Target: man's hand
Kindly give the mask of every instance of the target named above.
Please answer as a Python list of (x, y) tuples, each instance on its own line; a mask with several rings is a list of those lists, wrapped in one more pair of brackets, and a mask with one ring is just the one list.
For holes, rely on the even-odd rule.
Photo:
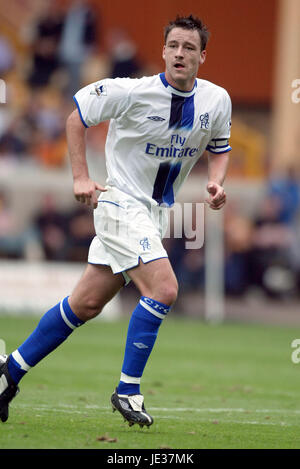
[(207, 190), (210, 195), (209, 196), (206, 200), (211, 209), (215, 210), (219, 210), (220, 209), (225, 205), (226, 201), (226, 194), (223, 187), (220, 185), (214, 182), (208, 182), (207, 186)]
[(97, 208), (98, 202), (98, 195), (95, 191), (99, 191), (103, 192), (107, 190), (104, 187), (88, 178), (81, 178), (75, 180), (73, 185), (74, 195), (77, 201), (78, 201), (89, 206), (92, 206), (94, 209)]

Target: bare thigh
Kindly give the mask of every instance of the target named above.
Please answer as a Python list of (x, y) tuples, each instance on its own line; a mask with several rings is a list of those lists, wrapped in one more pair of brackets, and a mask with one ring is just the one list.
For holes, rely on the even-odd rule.
[(114, 274), (109, 266), (88, 264), (82, 276), (71, 295), (69, 298), (69, 304), (73, 311), (81, 320), (86, 321), (98, 315), (106, 304), (109, 302), (124, 285), (124, 278), (122, 274)]
[(135, 284), (142, 296), (146, 296), (163, 303), (167, 305), (170, 305), (175, 302), (178, 290), (178, 285), (176, 277), (172, 267), (168, 258), (162, 258), (146, 263), (140, 262), (138, 266), (126, 272)]

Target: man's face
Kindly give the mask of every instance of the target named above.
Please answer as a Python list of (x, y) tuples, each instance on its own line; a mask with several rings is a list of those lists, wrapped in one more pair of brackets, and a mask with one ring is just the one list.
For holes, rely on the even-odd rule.
[(188, 30), (178, 27), (174, 27), (169, 33), (163, 49), (163, 58), (166, 64), (166, 71), (165, 73), (167, 81), (173, 86), (183, 91), (189, 91), (193, 88), (195, 79), (197, 75), (199, 66), (204, 63), (206, 55), (206, 51), (201, 51), (200, 37), (197, 30)]

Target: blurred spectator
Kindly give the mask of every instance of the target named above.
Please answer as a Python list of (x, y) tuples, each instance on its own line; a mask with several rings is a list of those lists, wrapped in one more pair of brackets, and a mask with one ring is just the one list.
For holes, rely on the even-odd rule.
[(61, 37), (58, 50), (60, 62), (64, 68), (67, 75), (66, 91), (69, 96), (73, 96), (81, 86), (81, 79), (82, 65), (86, 62), (93, 51), (97, 43), (97, 32), (99, 28), (99, 15), (95, 16), (96, 14), (87, 3), (85, 0), (75, 0), (70, 6), (64, 19)]
[(251, 282), (255, 285), (260, 286), (265, 292), (271, 296), (283, 296), (291, 291), (294, 287), (291, 259), (291, 252), (293, 244), (294, 236), (292, 228), (281, 220), (281, 214), (282, 206), (278, 197), (272, 195), (265, 198), (262, 202), (257, 216), (254, 222), (254, 229), (252, 239), (252, 247), (249, 259), (248, 267), (251, 274)]
[(5, 37), (1, 36), (0, 37), (0, 77), (3, 78), (7, 72), (8, 72), (14, 67), (15, 63), (15, 52), (12, 47), (11, 45)]
[(34, 221), (34, 225), (39, 234), (39, 238), (45, 260), (56, 261), (62, 261), (83, 262), (86, 260), (90, 243), (95, 234), (93, 222), (93, 212), (87, 207), (77, 207), (73, 210), (69, 212), (62, 212), (57, 206), (53, 196), (51, 194), (47, 194), (43, 197), (41, 210), (36, 215)]
[(59, 166), (64, 163), (66, 154), (65, 126), (66, 114), (71, 109), (65, 105), (61, 96), (58, 91), (49, 87), (46, 87), (33, 93), (30, 99), (22, 111), (20, 111), (12, 118), (8, 127), (0, 138), (0, 155), (7, 156), (17, 156), (18, 158), (35, 157), (42, 163), (48, 166)]
[(80, 206), (75, 209), (70, 215), (69, 220), (69, 236), (67, 254), (66, 258), (68, 261), (79, 262), (85, 262), (87, 257), (90, 244), (95, 234), (93, 220), (93, 216), (92, 211), (88, 207)]
[(205, 276), (204, 255), (204, 248), (195, 250), (187, 249), (182, 257), (178, 274), (178, 280), (185, 292), (194, 291), (203, 289)]
[(111, 67), (110, 78), (123, 77), (137, 77), (142, 70), (137, 58), (137, 49), (135, 43), (130, 38), (127, 32), (122, 29), (112, 29), (107, 36), (107, 42), (108, 54), (111, 60)]
[(0, 138), (0, 156), (10, 156), (21, 158), (25, 156), (30, 150), (30, 146), (32, 142), (33, 135), (36, 129), (35, 122), (33, 116), (26, 112), (16, 116), (11, 121), (7, 128), (4, 132)]
[(23, 257), (24, 255), (30, 229), (20, 232), (15, 214), (12, 211), (9, 205), (9, 199), (4, 191), (0, 191), (0, 258), (9, 258), (18, 259)]
[(65, 122), (69, 108), (64, 102), (58, 90), (47, 87), (42, 92), (34, 94), (34, 99), (31, 105), (31, 112), (34, 117), (36, 132), (32, 147), (31, 154), (37, 157), (40, 162), (47, 166), (61, 166), (65, 161), (67, 150), (65, 134)]
[[(184, 233), (181, 238), (173, 238), (165, 239), (163, 243), (168, 252), (169, 258), (179, 283), (182, 292), (187, 292), (202, 289), (204, 284), (204, 248), (198, 249), (186, 249), (186, 243), (187, 241), (191, 242), (193, 240), (185, 238)], [(182, 233), (184, 228), (182, 227)]]
[(225, 238), (225, 255), (224, 264), (225, 292), (230, 295), (241, 295), (245, 293), (250, 285), (251, 279), (249, 268), (249, 258), (251, 250), (253, 227), (252, 222), (238, 213), (236, 209), (232, 204), (228, 204), (226, 211), (224, 232)]
[(51, 194), (46, 194), (43, 199), (40, 213), (37, 214), (34, 221), (34, 225), (38, 232), (40, 241), (44, 254), (45, 260), (56, 261), (65, 261), (68, 244), (68, 217), (57, 209), (55, 201)]
[(64, 9), (60, 1), (56, 0), (51, 0), (43, 3), (44, 8), (41, 15), (32, 26), (33, 30), (33, 35), (31, 47), (32, 60), (30, 73), (28, 77), (28, 83), (33, 88), (48, 85), (54, 73), (59, 67), (58, 48), (62, 32), (64, 17)]
[(291, 167), (287, 169), (286, 174), (281, 174), (277, 176), (274, 176), (270, 179), (267, 191), (270, 195), (272, 197), (276, 198), (278, 202), (278, 221), (285, 223), (290, 224), (294, 222), (296, 217), (299, 213), (300, 200), (300, 196), (299, 181), (296, 176), (296, 169)]

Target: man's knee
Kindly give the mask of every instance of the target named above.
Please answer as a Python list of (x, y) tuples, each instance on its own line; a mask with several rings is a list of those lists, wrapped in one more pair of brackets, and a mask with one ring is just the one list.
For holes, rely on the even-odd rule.
[(82, 298), (81, 301), (72, 298), (72, 295), (69, 300), (70, 306), (73, 311), (81, 320), (85, 322), (94, 318), (100, 314), (104, 306), (104, 305), (94, 298), (90, 297), (91, 298)]
[(178, 293), (178, 287), (177, 283), (174, 282), (161, 287), (155, 296), (159, 296), (159, 298), (155, 298), (156, 300), (161, 302), (169, 306), (171, 306), (176, 301)]
[(104, 306), (105, 305), (96, 300), (92, 298), (87, 300), (84, 308), (85, 310), (85, 314), (87, 317), (87, 319), (92, 319), (100, 314)]
[(154, 300), (158, 301), (166, 305), (170, 306), (176, 301), (178, 292), (178, 285), (176, 280), (174, 278), (174, 281), (170, 281), (158, 283), (152, 288), (146, 289), (146, 293), (148, 293), (143, 296), (148, 296)]
[(122, 275), (115, 276), (107, 266), (97, 266), (89, 264), (86, 269), (83, 276), (78, 283), (69, 299), (70, 305), (73, 311), (81, 320), (86, 321), (92, 319), (101, 313), (103, 308), (113, 297), (120, 289), (123, 285), (124, 280)]
[(142, 296), (147, 296), (166, 305), (171, 306), (176, 301), (178, 292), (178, 285), (176, 277), (168, 261), (162, 259), (149, 264), (142, 265), (135, 270), (130, 272), (130, 276), (139, 290)]

